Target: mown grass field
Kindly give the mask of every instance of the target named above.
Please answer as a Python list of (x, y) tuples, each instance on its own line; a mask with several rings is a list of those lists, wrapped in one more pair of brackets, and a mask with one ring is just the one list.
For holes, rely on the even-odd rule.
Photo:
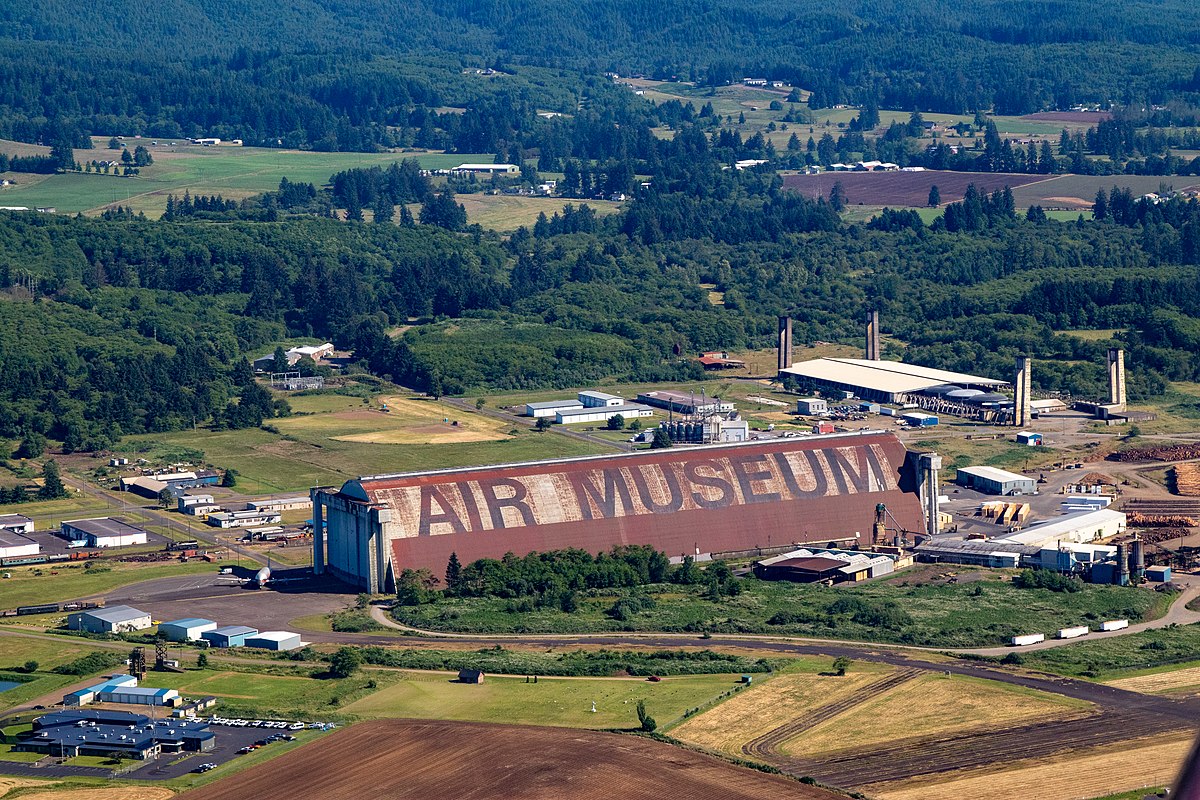
[[(335, 172), (358, 167), (385, 166), (407, 158), (417, 158), (426, 169), (448, 168), (466, 162), (491, 162), (491, 154), (445, 154), (436, 152), (358, 153), (323, 153), (243, 147), (202, 147), (177, 143), (172, 147), (161, 140), (158, 146), (147, 140), (129, 140), (129, 148), (141, 144), (147, 147), (156, 161), (135, 177), (77, 173), (49, 176), (34, 182), (27, 176), (19, 176), (20, 184), (5, 190), (2, 195), (4, 205), (53, 206), (61, 213), (98, 213), (110, 205), (123, 205), (157, 218), (165, 209), (168, 194), (220, 194), (227, 198), (239, 199), (277, 188), (281, 178), (323, 186)], [(106, 149), (107, 138), (96, 140), (96, 149), (75, 151), (77, 161), (119, 158), (119, 152)]]
[[(147, 457), (174, 446), (203, 450), (206, 460), (223, 468), (232, 467), (238, 471), (238, 492), (253, 494), (304, 490), (317, 485), (338, 485), (351, 478), (369, 474), (480, 465), (591, 454), (606, 451), (602, 446), (552, 433), (536, 433), (520, 425), (516, 435), (507, 435), (514, 426), (503, 426), (503, 433), (491, 420), (460, 409), (450, 409), (446, 416), (470, 423), (457, 434), (452, 426), (431, 422), (427, 411), (419, 417), (405, 417), (403, 413), (385, 414), (377, 412), (334, 412), (271, 421), (281, 433), (258, 429), (230, 431), (187, 431), (127, 437), (121, 444), (130, 451), (148, 449)], [(348, 441), (340, 437), (363, 437), (381, 433), (397, 440), (393, 443), (373, 441)], [(458, 434), (487, 429), (492, 440), (471, 441)], [(434, 443), (432, 434), (459, 440)], [(421, 432), (421, 426), (434, 424), (439, 430)], [(350, 407), (361, 408), (361, 400)]]
[(478, 224), (485, 228), (502, 232), (512, 231), (522, 226), (531, 228), (543, 212), (548, 218), (561, 211), (566, 204), (571, 203), (577, 207), (585, 202), (599, 217), (611, 215), (619, 210), (621, 203), (599, 200), (582, 201), (548, 197), (527, 197), (506, 195), (462, 194), (455, 198), (466, 209), (468, 224)]
[[(826, 587), (744, 579), (741, 595), (709, 601), (703, 587), (660, 585), (638, 589), (581, 592), (577, 611), (568, 614), (555, 608), (536, 609), (530, 601), (453, 597), (417, 607), (398, 607), (394, 612), (401, 622), (424, 629), (486, 633), (566, 633), (588, 631), (669, 631), (729, 633), (767, 633), (859, 640), (886, 641), (940, 647), (994, 646), (1019, 633), (1045, 631), (1112, 618), (1142, 619), (1160, 616), (1169, 598), (1157, 593), (1088, 584), (1076, 593), (1057, 593), (1041, 589), (1017, 589), (1008, 582), (988, 578), (955, 584), (924, 583), (909, 585), (902, 572), (890, 581), (852, 586)], [(608, 613), (619, 598), (644, 596), (652, 600), (652, 607), (619, 620)]]
[(344, 705), (373, 691), (372, 682), (385, 687), (395, 676), (385, 672), (360, 673), (345, 679), (312, 678), (304, 674), (306, 668), (299, 668), (297, 674), (275, 674), (217, 669), (190, 670), (182, 674), (165, 676), (149, 675), (143, 685), (176, 688), (185, 696), (217, 696), (221, 715), (252, 715), (256, 717), (321, 719), (325, 715), (337, 715)]
[[(361, 717), (404, 717), (495, 722), (587, 728), (638, 728), (637, 700), (645, 700), (647, 712), (661, 725), (669, 724), (689, 709), (705, 705), (737, 686), (738, 675), (669, 676), (656, 683), (641, 679), (584, 679), (539, 677), (538, 683), (527, 683), (524, 677), (486, 675), (483, 685), (458, 684), (449, 673), (405, 673), (401, 680), (342, 709), (346, 713)], [(597, 712), (590, 711), (594, 701)]]

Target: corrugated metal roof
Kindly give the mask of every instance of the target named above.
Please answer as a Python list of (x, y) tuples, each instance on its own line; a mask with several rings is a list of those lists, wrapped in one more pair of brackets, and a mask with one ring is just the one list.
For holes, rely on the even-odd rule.
[(150, 616), (148, 612), (124, 605), (110, 607), (80, 612), (86, 616), (112, 623), (120, 623)]
[(898, 362), (840, 358), (819, 358), (794, 365), (781, 371), (806, 378), (872, 389), (876, 391), (896, 394), (916, 392), (944, 384), (971, 384), (985, 386), (998, 386), (1007, 385), (1005, 381)]
[(1034, 480), (1033, 478), (1001, 469), (989, 466), (959, 467), (957, 471), (960, 474), (965, 474), (994, 481), (1001, 483), (1008, 483), (1016, 481), (1030, 481)]
[(204, 637), (210, 634), (227, 637), (252, 635), (257, 634), (258, 630), (252, 627), (236, 625), (225, 626), (219, 627), (211, 631), (205, 632)]
[(584, 416), (597, 413), (609, 415), (614, 415), (626, 412), (641, 412), (651, 410), (649, 406), (633, 403), (635, 404), (625, 404), (618, 406), (599, 406), (563, 409), (558, 412), (559, 415), (565, 418), (577, 416)]
[(385, 532), (390, 538), (394, 569), (427, 567), (440, 575), (452, 551), (463, 561), (572, 547), (598, 552), (622, 544), (648, 544), (672, 556), (701, 553), (722, 553), (818, 542), (869, 532), (880, 501), (908, 530), (924, 530), (914, 477), (905, 471), (906, 451), (894, 434), (876, 431), (862, 434), (845, 434), (668, 449), (489, 467), (457, 469), (347, 481), (339, 496), (389, 510)]
[(839, 569), (847, 564), (844, 560), (829, 557), (813, 556), (815, 557), (785, 559), (770, 566), (774, 567), (796, 569), (814, 572), (824, 572)]
[(62, 525), (68, 525), (76, 529), (98, 537), (113, 536), (125, 536), (147, 532), (143, 529), (120, 520), (109, 518), (89, 518), (91, 519), (69, 520), (63, 521)]
[(177, 620), (161, 623), (160, 627), (167, 625), (187, 628), (205, 625), (215, 625), (215, 621), (201, 618), (185, 618)]
[(1048, 521), (1031, 525), (1020, 531), (1013, 533), (995, 541), (999, 543), (1011, 542), (1031, 545), (1044, 543), (1057, 537), (1072, 538), (1075, 533), (1082, 532), (1090, 537), (1094, 532), (1114, 523), (1125, 524), (1127, 518), (1124, 513), (1109, 509), (1100, 509), (1069, 514)]
[(582, 407), (582, 404), (576, 399), (566, 399), (562, 400), (555, 400), (526, 403), (526, 407), (540, 410), (544, 409), (577, 408)]

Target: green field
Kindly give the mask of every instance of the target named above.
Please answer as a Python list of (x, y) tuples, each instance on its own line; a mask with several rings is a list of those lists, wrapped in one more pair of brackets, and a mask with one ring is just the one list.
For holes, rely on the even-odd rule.
[[(740, 595), (710, 601), (703, 586), (656, 585), (643, 588), (581, 592), (574, 614), (551, 608), (537, 609), (531, 600), (451, 598), (416, 607), (397, 607), (394, 612), (399, 621), (423, 629), (488, 633), (555, 633), (625, 631), (760, 633), (889, 642), (938, 647), (967, 647), (995, 645), (1018, 633), (1054, 629), (1120, 617), (1136, 619), (1160, 617), (1170, 597), (1149, 591), (1087, 584), (1075, 593), (1056, 593), (1045, 589), (1017, 589), (998, 571), (982, 575), (980, 580), (950, 584), (929, 579), (929, 572), (899, 573), (892, 579), (853, 586), (826, 587), (744, 579)], [(647, 607), (620, 620), (607, 613), (619, 598), (648, 596)], [(974, 571), (963, 567), (959, 574)]]
[[(98, 212), (111, 205), (123, 205), (157, 218), (164, 211), (168, 194), (220, 194), (227, 198), (239, 199), (277, 188), (281, 178), (323, 186), (338, 171), (359, 167), (382, 166), (408, 158), (417, 158), (426, 169), (449, 168), (465, 162), (491, 162), (491, 154), (446, 154), (434, 152), (392, 153), (326, 153), (241, 147), (215, 147), (151, 145), (150, 141), (129, 140), (129, 145), (145, 144), (156, 161), (135, 177), (76, 173), (47, 176), (18, 176), (19, 184), (0, 192), (0, 200), (4, 205), (53, 206), (59, 213)], [(76, 150), (76, 160), (111, 159), (116, 151), (104, 149), (105, 138), (91, 151)]]
[[(489, 464), (593, 454), (604, 450), (601, 446), (551, 433), (535, 433), (522, 426), (519, 433), (499, 440), (433, 444), (393, 444), (336, 440), (331, 437), (363, 433), (363, 426), (358, 421), (314, 416), (274, 421), (284, 433), (277, 434), (261, 429), (229, 431), (187, 431), (126, 437), (121, 445), (128, 448), (151, 444), (147, 457), (152, 457), (156, 448), (180, 446), (202, 450), (208, 462), (238, 470), (238, 491), (249, 494), (304, 490), (317, 485), (338, 485), (351, 478), (369, 474)], [(381, 431), (398, 423), (379, 414), (374, 428)], [(460, 410), (457, 415), (464, 418), (469, 414)]]
[(75, 563), (6, 568), (12, 577), (0, 581), (0, 609), (90, 597), (108, 592), (118, 587), (142, 581), (171, 576), (208, 573), (234, 563), (194, 561), (186, 563), (171, 562), (159, 564), (126, 564), (104, 561), (91, 562), (111, 568), (101, 572), (86, 570), (83, 564)]
[(1132, 677), (1200, 665), (1196, 660), (1200, 650), (1200, 623), (1142, 632), (1115, 638), (1080, 643), (1072, 646), (1033, 651), (1021, 655), (1023, 663), (1034, 668), (1074, 677), (1084, 677), (1102, 680)]
[(39, 531), (57, 527), (62, 520), (79, 518), (93, 512), (106, 510), (111, 507), (102, 500), (82, 493), (76, 493), (71, 496), (63, 499), (4, 505), (0, 505), (0, 514), (20, 514), (36, 521), (35, 530)]
[[(705, 705), (737, 685), (738, 675), (712, 675), (669, 677), (655, 684), (644, 679), (595, 679), (539, 678), (538, 683), (526, 683), (525, 678), (488, 675), (481, 685), (458, 684), (450, 674), (406, 673), (401, 681), (345, 707), (344, 712), (361, 717), (402, 717), (465, 720), (589, 728), (634, 728), (638, 726), (636, 702), (644, 699), (648, 712), (662, 727), (682, 716), (688, 709)], [(597, 713), (590, 711), (594, 701)]]
[(527, 197), (507, 195), (461, 194), (455, 198), (466, 209), (468, 223), (479, 224), (485, 228), (505, 232), (511, 231), (521, 226), (532, 227), (541, 213), (549, 217), (561, 212), (566, 203), (571, 203), (577, 207), (583, 203), (595, 211), (598, 217), (608, 216), (619, 211), (620, 203), (603, 200), (590, 200), (582, 201), (548, 197)]
[(387, 672), (362, 673), (345, 679), (316, 679), (300, 674), (272, 674), (214, 669), (203, 669), (167, 676), (150, 675), (143, 685), (176, 688), (185, 696), (213, 695), (219, 699), (218, 712), (225, 716), (246, 716), (296, 719), (338, 714), (340, 707), (373, 690), (367, 686), (372, 681), (384, 687), (394, 676)]

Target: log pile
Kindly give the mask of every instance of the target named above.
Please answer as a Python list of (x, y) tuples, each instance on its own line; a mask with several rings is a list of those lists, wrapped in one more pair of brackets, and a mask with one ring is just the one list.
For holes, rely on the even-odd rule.
[(1137, 448), (1110, 453), (1106, 456), (1107, 460), (1119, 462), (1178, 461), (1193, 459), (1200, 459), (1200, 444), (1185, 444), (1183, 445), (1169, 445)]
[(1200, 526), (1200, 521), (1193, 517), (1180, 515), (1153, 514), (1134, 512), (1127, 512), (1127, 524), (1131, 527), (1183, 528)]
[(1193, 463), (1175, 465), (1172, 470), (1175, 491), (1178, 495), (1193, 497), (1200, 497), (1200, 464)]

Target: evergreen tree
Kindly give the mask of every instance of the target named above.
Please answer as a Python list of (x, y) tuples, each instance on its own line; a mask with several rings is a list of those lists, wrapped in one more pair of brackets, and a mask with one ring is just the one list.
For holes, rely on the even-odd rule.
[(448, 592), (453, 593), (457, 592), (461, 585), (462, 579), (462, 566), (457, 556), (456, 552), (452, 552), (447, 565), (445, 576), (445, 581)]
[(61, 479), (59, 468), (55, 461), (51, 459), (46, 462), (43, 469), (43, 484), (38, 491), (38, 498), (45, 500), (64, 498), (69, 494)]
[(665, 430), (661, 428), (656, 428), (654, 434), (651, 444), (651, 449), (661, 449), (671, 447), (673, 443), (670, 437)]
[(932, 208), (938, 207), (941, 203), (940, 191), (938, 186), (935, 184), (931, 186), (928, 197), (927, 205)]

